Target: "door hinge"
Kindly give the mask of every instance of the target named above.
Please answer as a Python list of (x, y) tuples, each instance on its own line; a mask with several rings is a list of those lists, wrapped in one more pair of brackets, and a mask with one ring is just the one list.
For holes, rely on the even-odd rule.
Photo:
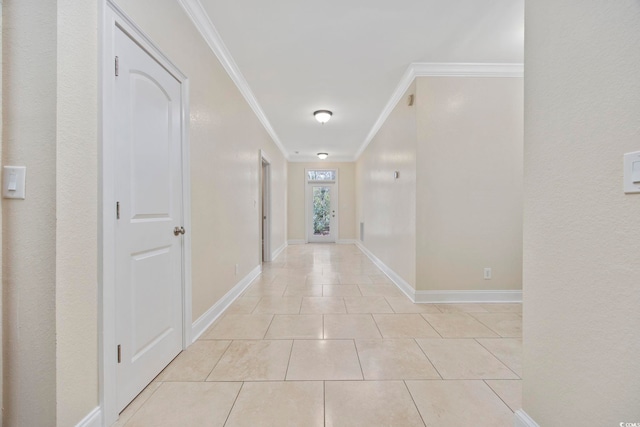
[(116, 202), (116, 215), (117, 219), (120, 219), (120, 202)]
[(117, 363), (121, 363), (121, 345), (117, 345)]
[(117, 56), (115, 56), (115, 76), (119, 76), (119, 57)]

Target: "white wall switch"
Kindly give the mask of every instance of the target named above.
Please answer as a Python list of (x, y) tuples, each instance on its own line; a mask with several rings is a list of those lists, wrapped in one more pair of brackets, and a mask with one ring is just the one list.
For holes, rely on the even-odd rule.
[(3, 198), (21, 199), (25, 199), (26, 189), (25, 190), (26, 174), (26, 167), (22, 166), (4, 166), (3, 171)]
[(640, 151), (624, 154), (624, 160), (623, 164), (624, 170), (624, 192), (628, 194), (635, 193), (640, 193)]

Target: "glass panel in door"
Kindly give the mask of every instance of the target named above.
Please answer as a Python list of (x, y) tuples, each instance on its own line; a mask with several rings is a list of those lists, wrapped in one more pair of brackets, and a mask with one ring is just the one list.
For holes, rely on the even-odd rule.
[(313, 236), (326, 236), (330, 235), (331, 227), (331, 214), (330, 210), (331, 206), (331, 199), (330, 188), (325, 186), (313, 186)]

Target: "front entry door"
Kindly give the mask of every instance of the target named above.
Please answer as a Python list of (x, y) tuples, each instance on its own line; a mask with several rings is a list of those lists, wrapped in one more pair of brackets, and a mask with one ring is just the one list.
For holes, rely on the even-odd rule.
[(114, 76), (116, 125), (115, 136), (115, 195), (117, 202), (116, 241), (116, 290), (115, 295), (116, 317), (115, 322), (118, 358), (117, 371), (117, 410), (121, 410), (182, 350), (183, 336), (183, 299), (182, 294), (183, 272), (183, 260), (182, 163), (182, 114), (181, 83), (120, 29), (115, 30), (115, 53), (117, 57), (117, 76)]
[(309, 229), (307, 230), (308, 236), (308, 241), (317, 243), (326, 242), (336, 243), (336, 218), (337, 198), (335, 194), (335, 184), (331, 183), (309, 183), (307, 191), (309, 192), (307, 199), (310, 204), (308, 212), (310, 217), (307, 222)]

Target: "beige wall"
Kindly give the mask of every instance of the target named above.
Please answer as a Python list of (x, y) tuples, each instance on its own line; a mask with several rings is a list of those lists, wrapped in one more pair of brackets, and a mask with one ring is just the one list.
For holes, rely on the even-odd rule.
[(523, 408), (540, 426), (617, 426), (622, 422), (640, 422), (640, 291), (640, 264), (637, 259), (640, 248), (640, 194), (626, 195), (622, 192), (623, 153), (640, 150), (639, 114), (640, 110), (640, 3), (636, 0), (622, 0), (614, 2), (572, 0), (566, 1), (541, 0), (526, 2), (525, 162), (524, 245), (524, 365)]
[(339, 233), (338, 240), (355, 239), (356, 235), (355, 224), (355, 163), (342, 162), (338, 163), (324, 162), (289, 162), (288, 167), (288, 240), (305, 240), (305, 198), (306, 180), (305, 169), (338, 169), (339, 219)]
[[(358, 238), (360, 221), (365, 224), (363, 245), (390, 268), (415, 288), (416, 258), (416, 147), (417, 135), (415, 106), (408, 106), (407, 100), (408, 94), (415, 94), (416, 86), (414, 82), (390, 115), (375, 137), (357, 161), (356, 173), (357, 203), (356, 218)], [(399, 179), (394, 179), (394, 171), (399, 171)]]
[[(57, 121), (56, 134), (50, 136), (56, 148), (56, 227), (55, 231), (56, 251), (56, 376), (57, 426), (74, 425), (97, 405), (96, 392), (98, 385), (98, 326), (97, 305), (98, 261), (97, 257), (98, 239), (97, 142), (98, 136), (97, 65), (97, 1), (57, 0), (58, 10), (57, 41)], [(34, 167), (31, 177), (39, 172)]]
[(10, 426), (52, 425), (56, 417), (56, 334), (55, 295), (56, 265), (55, 250), (56, 182), (56, 2), (41, 0), (26, 1), (12, 0), (3, 3), (3, 160), (3, 165), (23, 165), (27, 167), (27, 200), (3, 200), (3, 266), (11, 266), (3, 270), (4, 324), (4, 423)]
[[(416, 242), (417, 272), (416, 289), (421, 290), (485, 290), (522, 289), (522, 175), (523, 125), (523, 78), (472, 77), (417, 77), (417, 207)], [(492, 280), (483, 280), (483, 267), (492, 267)]]

